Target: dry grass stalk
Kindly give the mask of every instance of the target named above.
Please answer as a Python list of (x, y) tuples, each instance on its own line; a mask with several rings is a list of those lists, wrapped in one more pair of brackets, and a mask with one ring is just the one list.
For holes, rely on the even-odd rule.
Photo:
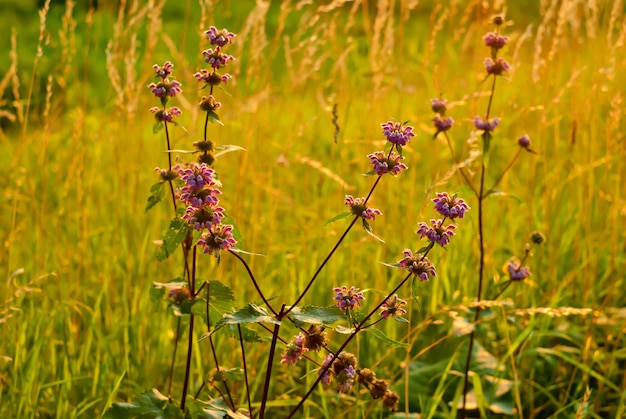
[(546, 65), (546, 61), (543, 55), (543, 50), (542, 43), (544, 42), (544, 38), (550, 33), (552, 21), (556, 14), (556, 9), (558, 4), (558, 0), (552, 0), (549, 6), (543, 14), (542, 12), (543, 18), (539, 26), (535, 37), (534, 48), (532, 74), (532, 79), (535, 83), (539, 81), (543, 74), (543, 69)]

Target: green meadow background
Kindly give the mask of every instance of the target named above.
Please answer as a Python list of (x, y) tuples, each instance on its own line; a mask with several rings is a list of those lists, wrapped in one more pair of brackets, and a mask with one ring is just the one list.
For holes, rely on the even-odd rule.
[[(266, 295), (289, 305), (347, 226), (343, 221), (324, 226), (324, 222), (344, 210), (344, 195), (364, 196), (373, 182), (366, 154), (383, 148), (380, 124), (388, 120), (410, 121), (417, 134), (404, 152), (409, 170), (396, 178), (383, 178), (370, 203), (384, 213), (371, 224), (385, 244), (355, 228), (319, 279), (303, 304), (331, 305), (333, 286), (354, 285), (368, 290), (363, 309), (372, 308), (403, 276), (378, 262), (398, 262), (405, 248), (418, 249), (417, 223), (435, 217), (429, 200), (439, 191), (455, 192), (476, 207), (470, 190), (450, 167), (455, 163), (443, 138), (432, 140), (430, 99), (444, 95), (456, 124), (450, 133), (457, 154), (467, 158), (473, 116), (485, 114), (490, 83), (484, 83), (483, 60), (489, 53), (482, 40), (495, 13), (506, 13), (504, 31), (511, 39), (503, 54), (513, 68), (498, 81), (491, 115), (501, 117), (488, 160), (487, 184), (493, 183), (515, 154), (519, 135), (529, 135), (538, 154), (523, 153), (498, 187), (505, 193), (485, 201), (486, 279), (484, 298), (493, 297), (506, 277), (503, 266), (511, 256), (522, 256), (531, 231), (542, 231), (548, 240), (526, 261), (534, 274), (528, 281), (514, 284), (484, 311), (477, 332), (471, 405), (484, 417), (622, 417), (626, 412), (626, 256), (625, 13), (623, 0), (461, 1), (392, 0), (318, 1), (97, 1), (19, 1), (1, 0), (0, 75), (0, 418), (100, 417), (109, 405), (156, 387), (165, 393), (177, 322), (165, 305), (153, 304), (149, 291), (154, 281), (166, 282), (180, 275), (182, 258), (178, 254), (159, 264), (153, 255), (172, 215), (168, 200), (146, 214), (144, 210), (156, 167), (168, 165), (163, 133), (153, 134), (150, 107), (159, 104), (146, 87), (153, 79), (153, 64), (171, 60), (184, 93), (169, 103), (182, 108), (181, 129), (170, 130), (174, 149), (187, 149), (202, 136), (203, 116), (196, 107), (202, 94), (192, 74), (203, 67), (200, 51), (208, 47), (201, 33), (212, 24), (239, 34), (228, 52), (238, 58), (228, 69), (234, 78), (215, 92), (224, 126), (210, 125), (208, 137), (218, 144), (240, 145), (245, 151), (223, 155), (215, 165), (224, 186), (221, 202), (244, 235), (239, 247), (265, 256), (246, 256)], [(400, 297), (410, 300), (409, 323), (386, 322), (379, 327), (391, 338), (409, 344), (398, 349), (364, 335), (347, 348), (401, 394), (397, 418), (454, 417), (457, 413), (478, 271), (477, 211), (459, 222), (457, 233), (446, 251), (436, 247), (429, 256), (437, 268), (437, 278), (401, 290)], [(392, 416), (359, 387), (345, 397), (319, 387), (299, 417), (387, 417)], [(312, 364), (288, 368), (276, 362), (268, 417), (284, 418), (315, 377)], [(243, 267), (227, 253), (218, 268), (209, 256), (199, 262), (200, 279), (218, 279), (233, 289), (238, 306), (258, 299)], [(259, 407), (268, 342), (247, 346), (248, 364), (258, 367), (251, 378), (254, 406)], [(195, 393), (213, 366), (207, 340), (195, 345), (190, 391)], [(222, 366), (239, 367), (238, 341), (219, 334), (216, 343)], [(183, 343), (175, 361), (174, 398), (180, 398), (185, 363)], [(243, 407), (244, 387), (238, 381), (232, 385)], [(336, 105), (340, 132), (336, 139), (332, 108)], [(334, 336), (329, 347), (339, 347), (341, 336)]]

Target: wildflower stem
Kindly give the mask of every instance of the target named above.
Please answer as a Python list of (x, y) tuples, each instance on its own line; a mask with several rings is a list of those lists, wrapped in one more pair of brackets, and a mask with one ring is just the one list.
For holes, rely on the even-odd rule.
[[(485, 165), (484, 160), (485, 156), (483, 154), (483, 159), (481, 164), (480, 185), (478, 197), (478, 219), (479, 249), (480, 253), (478, 287), (476, 303), (481, 302), (484, 273), (485, 255), (484, 236), (483, 213), (484, 190), (485, 176)], [(469, 337), (469, 344), (465, 367), (463, 391), (463, 410), (461, 414), (462, 419), (466, 418), (466, 407), (470, 366), (471, 366), (471, 357), (473, 349), (475, 337), (475, 330), (473, 329)], [(485, 118), (488, 120), (495, 91), (496, 81), (497, 77), (494, 75)], [(478, 324), (481, 308), (477, 303), (475, 310), (474, 325)]]
[(168, 386), (168, 397), (171, 397), (172, 388), (174, 371), (175, 362), (177, 351), (178, 344), (180, 336), (181, 323), (181, 319), (182, 318), (178, 317), (177, 322), (176, 334), (172, 359), (169, 376), (168, 381), (169, 381)]
[(511, 168), (521, 153), (522, 149), (520, 146), (517, 151), (513, 158), (494, 183), (491, 187), (488, 192), (491, 191), (497, 186), (504, 176)]
[[(290, 313), (304, 297), (306, 295), (313, 283), (321, 272), (324, 267), (333, 255), (347, 235), (356, 222), (361, 216), (355, 216), (355, 217), (339, 239), (333, 248), (318, 268), (309, 282), (305, 288), (300, 294), (294, 303), (285, 311), (284, 316)], [(376, 180), (365, 199), (365, 205), (373, 193), (380, 180), (382, 176), (380, 174)]]
[[(277, 343), (278, 339), (278, 333), (280, 328), (280, 324), (275, 324), (274, 327), (270, 349), (268, 359), (261, 403), (259, 415), (259, 419), (264, 419), (265, 415), (265, 410), (267, 402), (269, 390), (273, 360), (275, 353)], [(282, 318), (284, 316), (284, 312), (285, 306), (283, 305), (280, 311), (277, 315), (278, 318)]]
[(361, 216), (355, 216), (350, 224), (339, 239), (333, 248), (318, 268), (309, 282), (305, 288), (300, 294), (296, 300), (283, 314), (283, 316), (287, 315), (292, 310), (293, 310), (306, 294), (309, 290), (313, 283), (321, 272), (323, 268), (330, 259), (334, 253), (338, 248), (356, 222)]
[(513, 281), (512, 280), (508, 280), (504, 285), (496, 295), (496, 296), (492, 298), (492, 300), (496, 300), (498, 298), (506, 291)]
[(206, 112), (206, 114), (204, 126), (204, 136), (203, 136), (205, 143), (207, 140), (207, 135), (209, 119), (209, 112)]
[(241, 324), (237, 324), (239, 340), (241, 348), (242, 364), (244, 375), (247, 399), (248, 409), (251, 416), (252, 412), (250, 394), (250, 389), (249, 385), (247, 368), (245, 352), (244, 341), (242, 333)]
[[(189, 380), (191, 365), (191, 361), (194, 337), (193, 333), (195, 317), (193, 313), (190, 314), (188, 344), (186, 362), (184, 382), (183, 383), (183, 391), (181, 401), (181, 410), (185, 412), (185, 406), (188, 389)], [(194, 246), (193, 249), (191, 278), (189, 291), (191, 295), (195, 294), (196, 259), (197, 251), (197, 246)]]
[(472, 190), (476, 198), (478, 198), (478, 192), (473, 184), (465, 172), (462, 167), (458, 167), (460, 163), (456, 154), (453, 148), (451, 140), (447, 132), (444, 130), (444, 135), (454, 161), (455, 161), (455, 165), (458, 169), (466, 183)]
[(221, 376), (221, 369), (219, 364), (212, 337), (214, 336), (210, 333), (208, 338), (216, 367), (217, 374), (222, 382), (231, 407), (233, 411), (237, 410), (227, 383), (226, 378)]
[(358, 332), (362, 330), (367, 322), (382, 306), (392, 295), (396, 294), (399, 289), (414, 275), (410, 273), (374, 308), (355, 328), (353, 332), (348, 337), (339, 348), (339, 349), (334, 352), (333, 357), (322, 370), (319, 371), (318, 376), (307, 392), (286, 418), (289, 419), (293, 417), (312, 393), (322, 379), (326, 372), (332, 365), (339, 355), (356, 336)]
[(259, 295), (265, 304), (270, 310), (274, 315), (279, 316), (279, 314), (273, 308), (262, 292), (250, 268), (243, 258), (236, 253), (232, 250), (228, 250), (229, 252), (241, 261), (249, 275), (252, 282)]

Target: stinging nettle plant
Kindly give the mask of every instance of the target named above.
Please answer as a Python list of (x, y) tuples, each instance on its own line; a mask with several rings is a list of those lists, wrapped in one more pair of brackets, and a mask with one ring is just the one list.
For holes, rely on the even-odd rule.
[[(154, 66), (156, 80), (148, 86), (161, 105), (150, 109), (155, 118), (154, 132), (165, 132), (168, 160), (168, 168), (156, 168), (160, 181), (151, 187), (146, 212), (170, 195), (174, 216), (156, 254), (158, 260), (163, 261), (180, 250), (183, 260), (180, 277), (166, 282), (155, 282), (151, 294), (157, 305), (166, 301), (177, 322), (170, 373), (165, 391), (153, 390), (136, 396), (129, 403), (113, 403), (105, 417), (130, 417), (157, 414), (161, 417), (229, 417), (234, 418), (269, 417), (270, 390), (276, 371), (300, 373), (297, 364), (313, 374), (301, 382), (302, 388), (286, 417), (294, 417), (320, 384), (341, 393), (367, 393), (391, 411), (398, 409), (399, 395), (392, 390), (390, 382), (379, 378), (371, 368), (359, 364), (358, 356), (347, 349), (360, 334), (394, 346), (407, 346), (388, 337), (375, 325), (391, 319), (406, 324), (407, 302), (398, 296), (406, 285), (435, 277), (438, 272), (428, 256), (435, 247), (447, 248), (456, 233), (458, 223), (470, 209), (466, 201), (455, 194), (439, 191), (432, 200), (434, 211), (440, 216), (419, 224), (416, 233), (425, 245), (415, 250), (405, 249), (399, 262), (383, 264), (405, 273), (365, 309), (366, 291), (351, 284), (337, 284), (329, 293), (329, 306), (301, 305), (315, 288), (316, 280), (356, 223), (360, 222), (367, 233), (378, 239), (370, 224), (383, 212), (368, 205), (372, 196), (383, 177), (396, 177), (409, 168), (404, 162), (403, 148), (416, 136), (408, 122), (389, 121), (381, 124), (386, 147), (367, 155), (371, 169), (366, 175), (375, 179), (367, 194), (361, 197), (345, 196), (346, 211), (327, 221), (350, 220), (349, 224), (293, 302), (277, 303), (275, 298), (269, 298), (245, 258), (259, 256), (236, 247), (242, 236), (225, 208), (220, 206), (221, 185), (218, 174), (217, 158), (227, 152), (243, 149), (230, 145), (218, 146), (207, 137), (209, 122), (222, 125), (218, 112), (222, 105), (214, 96), (214, 89), (228, 83), (232, 76), (222, 71), (236, 59), (224, 52), (237, 36), (233, 32), (212, 27), (204, 33), (211, 46), (201, 53), (209, 67), (193, 74), (203, 90), (208, 88), (208, 95), (200, 97), (199, 107), (205, 114), (203, 139), (193, 143), (194, 151), (172, 149), (169, 127), (176, 124), (183, 111), (168, 104), (183, 88), (173, 75), (174, 65), (170, 62)], [(493, 79), (486, 114), (473, 120), (483, 142), (477, 183), (457, 157), (448, 133), (455, 121), (448, 115), (444, 98), (432, 99), (434, 138), (443, 135), (456, 162), (455, 166), (477, 201), (480, 262), (474, 324), (479, 321), (485, 265), (483, 207), (486, 197), (499, 193), (495, 188), (520, 154), (516, 155), (490, 188), (485, 187), (486, 158), (499, 118), (490, 118), (497, 77), (504, 75), (510, 66), (497, 54), (509, 39), (495, 31), (483, 38), (493, 54), (484, 62), (488, 77)], [(216, 280), (202, 281), (199, 273), (219, 266), (220, 260), (228, 255), (242, 264), (259, 300), (239, 306), (229, 285)], [(193, 352), (200, 321), (206, 330), (198, 340), (209, 343), (203, 360), (212, 371), (197, 389), (190, 389)], [(224, 336), (239, 341), (241, 365), (231, 368), (222, 363), (214, 341)], [(506, 266), (510, 280), (504, 284), (494, 298), (498, 298), (512, 282), (519, 282), (531, 276), (525, 263), (531, 247), (527, 245), (523, 259), (511, 259)], [(187, 328), (185, 373), (182, 383), (174, 384), (174, 366), (185, 324)], [(267, 354), (267, 365), (252, 367), (247, 363), (246, 347), (251, 344), (262, 346)], [(467, 411), (466, 401), (475, 334), (472, 328), (465, 369), (462, 415)], [(251, 375), (264, 376), (260, 398), (250, 387)], [(172, 164), (172, 154), (197, 155), (196, 162)], [(529, 136), (524, 135), (517, 140), (521, 150), (532, 152)], [(531, 242), (540, 244), (544, 236), (535, 232)], [(499, 27), (503, 20), (498, 17), (493, 22)]]

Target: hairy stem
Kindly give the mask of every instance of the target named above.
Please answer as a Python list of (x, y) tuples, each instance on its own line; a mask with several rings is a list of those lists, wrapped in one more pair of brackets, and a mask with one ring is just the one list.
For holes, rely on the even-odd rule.
[(252, 408), (251, 406), (250, 391), (246, 359), (245, 352), (244, 341), (242, 333), (241, 325), (238, 323), (238, 332), (239, 340), (241, 348), (242, 363), (244, 375), (246, 391), (247, 400), (248, 408), (250, 415), (252, 414)]
[[(277, 344), (278, 338), (278, 333), (280, 328), (280, 324), (275, 324), (274, 327), (270, 349), (268, 357), (268, 361), (266, 369), (265, 379), (260, 409), (259, 415), (259, 419), (264, 419), (265, 415), (265, 410), (267, 402), (269, 391), (273, 361)], [(283, 305), (277, 317), (281, 318), (283, 314), (285, 306)]]

